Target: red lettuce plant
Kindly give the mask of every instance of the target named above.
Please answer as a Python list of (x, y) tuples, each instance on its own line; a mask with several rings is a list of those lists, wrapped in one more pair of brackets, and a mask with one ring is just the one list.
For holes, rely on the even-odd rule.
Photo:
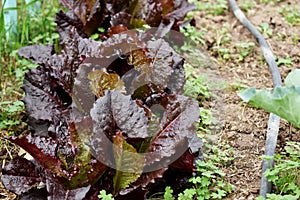
[[(22, 157), (15, 158), (2, 169), (2, 183), (8, 189), (21, 196), (29, 198), (68, 199), (96, 199), (100, 190), (104, 189), (113, 194), (116, 199), (145, 199), (146, 195), (156, 192), (158, 187), (164, 188), (167, 184), (172, 185), (176, 181), (178, 190), (182, 189), (184, 181), (194, 172), (194, 160), (199, 154), (202, 143), (195, 133), (194, 123), (199, 117), (198, 103), (187, 97), (181, 95), (185, 81), (185, 77), (183, 65), (184, 61), (169, 45), (165, 40), (155, 37), (151, 31), (140, 33), (111, 26), (110, 37), (102, 43), (81, 37), (74, 26), (69, 24), (64, 28), (64, 22), (57, 24), (61, 40), (62, 52), (56, 53), (51, 45), (45, 46), (35, 45), (19, 49), (19, 56), (32, 60), (40, 66), (26, 73), (23, 88), (25, 92), (24, 102), (29, 116), (28, 121), (32, 133), (18, 136), (8, 137), (6, 139), (18, 145), (28, 152), (35, 159), (29, 160)], [(84, 16), (91, 20), (98, 10), (90, 5), (84, 1), (78, 1), (78, 7), (85, 5), (86, 12)], [(63, 5), (69, 5), (66, 0)], [(170, 173), (174, 174), (170, 179)]]
[(80, 31), (79, 34), (84, 37), (96, 32), (99, 27), (106, 29), (106, 30), (112, 26), (123, 25), (129, 29), (140, 28), (146, 24), (152, 27), (160, 27), (159, 34), (168, 33), (171, 29), (179, 31), (179, 26), (186, 15), (189, 11), (196, 9), (195, 5), (185, 0), (110, 0), (59, 0), (59, 2), (69, 10), (67, 13), (62, 12), (58, 13), (57, 20), (59, 21), (65, 26), (71, 25), (76, 27)]

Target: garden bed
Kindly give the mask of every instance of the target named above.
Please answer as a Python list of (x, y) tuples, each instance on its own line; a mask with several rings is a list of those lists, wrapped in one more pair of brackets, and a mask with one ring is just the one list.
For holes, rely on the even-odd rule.
[[(220, 0), (216, 2), (210, 1), (202, 1), (197, 5), (199, 10), (193, 13), (198, 31), (200, 40), (203, 44), (195, 48), (205, 54), (210, 61), (203, 66), (199, 66), (199, 76), (205, 75), (212, 81), (221, 83), (222, 87), (209, 89), (216, 95), (206, 99), (203, 103), (204, 107), (212, 110), (218, 122), (216, 126), (203, 136), (205, 140), (221, 149), (229, 145), (228, 157), (234, 157), (222, 165), (222, 170), (226, 173), (225, 180), (234, 186), (233, 192), (225, 199), (255, 199), (259, 194), (261, 171), (262, 156), (264, 152), (267, 126), (269, 113), (252, 107), (242, 101), (236, 94), (247, 87), (266, 88), (272, 88), (271, 77), (259, 47), (254, 38), (237, 20), (228, 8), (226, 1)], [(244, 0), (238, 2), (253, 24), (257, 26), (264, 35), (278, 60), (279, 68), (283, 79), (292, 70), (300, 67), (299, 31), (300, 19), (299, 13), (300, 9), (297, 0), (277, 1), (257, 1)], [(283, 151), (287, 141), (300, 141), (300, 131), (286, 121), (281, 120), (277, 149), (278, 153)], [(19, 152), (6, 144), (1, 149), (2, 154), (1, 160), (3, 164), (10, 159), (10, 154), (14, 155)], [(3, 189), (1, 184), (0, 198), (12, 199), (13, 195)], [(25, 130), (20, 124), (18, 130)], [(293, 17), (293, 8), (297, 14)], [(2, 136), (8, 133), (2, 130)], [(190, 54), (197, 60), (197, 55)]]

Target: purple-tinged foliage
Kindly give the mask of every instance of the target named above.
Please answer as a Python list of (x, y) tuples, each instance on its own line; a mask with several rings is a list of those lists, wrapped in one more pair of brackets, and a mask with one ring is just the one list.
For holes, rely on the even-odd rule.
[[(36, 45), (22, 48), (19, 52), (20, 56), (31, 60), (40, 66), (26, 73), (23, 87), (25, 94), (23, 101), (27, 109), (29, 124), (33, 133), (5, 138), (21, 147), (32, 156), (34, 160), (28, 160), (22, 157), (16, 157), (3, 168), (1, 180), (7, 189), (19, 195), (29, 195), (38, 190), (34, 197), (53, 199), (96, 199), (100, 190), (104, 189), (113, 194), (116, 199), (145, 199), (147, 194), (151, 195), (155, 191), (151, 189), (159, 185), (164, 188), (168, 182), (166, 174), (177, 170), (183, 172), (174, 175), (174, 180), (182, 180), (177, 188), (182, 188), (185, 182), (194, 170), (194, 161), (203, 143), (195, 134), (194, 123), (199, 117), (198, 103), (182, 95), (185, 78), (183, 65), (184, 61), (170, 46), (164, 39), (157, 38), (153, 40), (157, 35), (150, 30), (142, 33), (127, 30), (132, 27), (139, 27), (146, 23), (152, 26), (158, 26), (163, 23), (164, 30), (158, 30), (162, 33), (176, 25), (193, 6), (186, 1), (172, 0), (111, 1), (59, 0), (63, 5), (71, 10), (67, 13), (59, 12), (56, 19), (58, 23), (57, 30), (60, 36), (61, 52), (55, 52), (51, 45), (44, 46)], [(85, 38), (101, 26), (107, 30), (106, 41), (98, 42)]]
[(26, 159), (22, 157), (16, 157), (8, 164), (2, 169), (2, 173), (1, 180), (3, 184), (6, 188), (7, 189), (19, 195), (29, 190), (34, 187), (40, 182), (44, 181), (44, 178), (40, 175), (40, 170), (33, 162)]
[(80, 35), (84, 37), (96, 32), (98, 28), (102, 27), (107, 30), (112, 26), (116, 26), (121, 24), (127, 27), (128, 29), (139, 28), (146, 24), (152, 27), (160, 27), (165, 30), (159, 30), (160, 36), (164, 36), (160, 33), (168, 33), (171, 29), (179, 31), (179, 24), (183, 23), (184, 18), (188, 12), (196, 9), (195, 5), (191, 4), (186, 0), (112, 0), (114, 1), (102, 0), (59, 0), (62, 4), (64, 6), (70, 10), (66, 13), (60, 12), (56, 19), (59, 27), (66, 28), (69, 26), (73, 26), (80, 30)]

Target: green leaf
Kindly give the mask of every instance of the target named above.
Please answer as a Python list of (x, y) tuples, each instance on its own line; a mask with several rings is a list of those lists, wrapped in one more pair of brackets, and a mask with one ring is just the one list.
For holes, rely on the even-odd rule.
[(300, 69), (296, 69), (294, 70), (288, 74), (288, 75), (285, 80), (285, 86), (289, 87), (293, 86), (298, 87), (300, 87)]
[(121, 132), (118, 132), (113, 138), (114, 147), (113, 148), (116, 165), (116, 173), (113, 179), (114, 185), (114, 189), (115, 193), (121, 191), (119, 190), (124, 189), (128, 187), (130, 183), (134, 182), (141, 176), (144, 165), (144, 157), (140, 154), (138, 154), (135, 148), (131, 145), (126, 142), (124, 137), (123, 137)]
[(293, 63), (292, 62), (291, 58), (288, 56), (285, 57), (287, 58), (278, 58), (278, 61), (276, 62), (278, 66), (281, 65), (292, 66)]
[(212, 171), (205, 171), (207, 172), (203, 172), (202, 175), (203, 176), (211, 178), (215, 178), (214, 172)]
[[(283, 87), (278, 86), (274, 90), (273, 94), (266, 90), (265, 89), (261, 90), (257, 90), (254, 88), (250, 88), (243, 92), (238, 95), (245, 101), (255, 106), (263, 109), (269, 112), (271, 112), (289, 121), (299, 128), (300, 128), (300, 87), (290, 86), (292, 87)], [(288, 83), (289, 85), (294, 78), (288, 78)]]
[(218, 169), (219, 170), (215, 170), (215, 174), (217, 174), (221, 176), (222, 177), (224, 177), (226, 175), (222, 170)]
[(298, 188), (298, 186), (293, 182), (292, 182), (288, 184), (285, 190), (288, 191), (292, 191), (292, 192), (297, 190)]
[(100, 198), (102, 200), (114, 200), (113, 196), (111, 194), (107, 194), (105, 190), (101, 190), (98, 196), (98, 198)]
[(267, 199), (270, 200), (298, 200), (298, 197), (300, 196), (288, 195), (272, 194), (267, 194)]
[(178, 200), (190, 200), (194, 198), (192, 197), (196, 194), (196, 190), (194, 189), (188, 189), (184, 190), (184, 192), (179, 194), (178, 196)]
[(194, 184), (201, 183), (202, 179), (200, 176), (196, 176), (196, 177), (189, 178), (191, 179), (189, 181)]
[(175, 200), (175, 198), (173, 196), (173, 191), (170, 186), (168, 186), (165, 188), (164, 199), (167, 200)]
[(202, 186), (209, 186), (211, 184), (210, 180), (212, 179), (209, 177), (202, 177), (202, 183), (201, 181)]

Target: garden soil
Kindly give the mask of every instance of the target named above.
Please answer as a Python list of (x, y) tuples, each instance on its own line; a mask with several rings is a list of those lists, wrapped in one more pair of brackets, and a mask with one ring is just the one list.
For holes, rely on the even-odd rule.
[[(246, 87), (267, 88), (273, 88), (271, 76), (258, 44), (255, 39), (249, 32), (235, 17), (229, 9), (220, 15), (209, 15), (204, 11), (195, 13), (196, 25), (199, 30), (207, 30), (203, 37), (206, 43), (204, 50), (212, 60), (213, 70), (209, 70), (209, 76), (216, 81), (225, 82), (225, 87), (218, 96), (220, 97), (217, 104), (211, 103), (211, 107), (215, 108), (221, 126), (216, 131), (212, 131), (212, 136), (209, 137), (214, 144), (229, 144), (233, 149), (234, 160), (222, 169), (226, 174), (226, 180), (234, 185), (234, 192), (225, 199), (228, 200), (252, 200), (259, 196), (262, 162), (262, 158), (265, 148), (265, 143), (269, 113), (259, 109), (254, 108), (243, 102), (237, 95), (240, 90)], [(290, 57), (292, 64), (280, 64), (279, 67), (282, 78), (284, 79), (290, 71), (300, 67), (300, 23), (293, 25), (289, 24), (285, 18), (280, 12), (282, 8), (299, 6), (299, 0), (290, 0), (277, 2), (261, 3), (258, 1), (240, 1), (236, 3), (246, 6), (250, 2), (255, 2), (254, 6), (244, 12), (253, 25), (260, 26), (264, 23), (269, 24), (269, 28), (272, 32), (270, 35), (263, 34), (277, 59)], [(300, 131), (285, 120), (281, 120), (276, 152), (282, 152), (287, 141), (296, 141), (300, 142)], [(243, 60), (239, 59), (241, 51), (238, 48), (239, 44), (244, 44), (251, 42), (256, 43), (253, 49)], [(200, 74), (207, 73), (207, 70), (199, 67)], [(223, 49), (227, 49), (228, 55), (225, 55)], [(210, 75), (215, 71), (214, 75)], [(214, 77), (217, 76), (218, 80)]]
[[(212, 98), (205, 106), (214, 109), (214, 114), (218, 120), (218, 128), (212, 130), (206, 139), (213, 144), (216, 145), (221, 143), (230, 145), (233, 151), (233, 161), (224, 166), (223, 170), (226, 174), (226, 180), (234, 185), (234, 190), (225, 200), (232, 200), (255, 199), (259, 194), (262, 163), (262, 156), (264, 153), (266, 133), (269, 113), (252, 107), (244, 103), (237, 95), (240, 90), (246, 87), (267, 88), (271, 88), (272, 84), (271, 77), (258, 44), (253, 36), (249, 33), (247, 29), (240, 24), (229, 9), (218, 15), (214, 14), (210, 14), (206, 11), (200, 11), (195, 13), (196, 26), (199, 31), (205, 30), (203, 37), (205, 44), (201, 47), (200, 51), (210, 59), (209, 63), (203, 66), (199, 66), (199, 74), (206, 75), (214, 81), (221, 83), (224, 87), (216, 91), (216, 98)], [(292, 70), (300, 67), (300, 28), (299, 23), (291, 26), (279, 11), (286, 6), (290, 7), (299, 6), (299, 0), (272, 1), (268, 3), (261, 3), (257, 0), (253, 1), (249, 0), (239, 0), (238, 5), (243, 4), (246, 9), (249, 2), (256, 3), (246, 10), (246, 15), (255, 26), (259, 26), (264, 23), (268, 23), (272, 33), (265, 37), (273, 52), (277, 58), (285, 58), (290, 57), (292, 64), (281, 64), (279, 67), (283, 79)], [(281, 153), (287, 141), (300, 141), (300, 131), (285, 120), (281, 120), (279, 134), (276, 151)], [(245, 44), (253, 42), (255, 45), (244, 59), (240, 59), (241, 52), (239, 48), (239, 44)], [(3, 165), (15, 151), (7, 148), (1, 150), (0, 154), (1, 164)], [(16, 197), (7, 191), (0, 184), (0, 199), (5, 199), (10, 200)]]

